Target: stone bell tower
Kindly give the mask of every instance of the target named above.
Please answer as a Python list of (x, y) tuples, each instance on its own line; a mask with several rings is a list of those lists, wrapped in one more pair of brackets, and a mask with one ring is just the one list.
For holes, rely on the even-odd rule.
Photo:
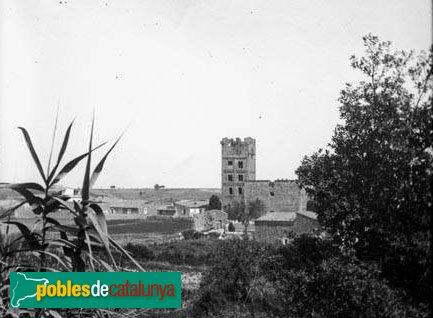
[(223, 210), (226, 211), (236, 201), (244, 201), (245, 181), (254, 181), (256, 177), (256, 140), (250, 137), (248, 137), (243, 140), (239, 138), (234, 139), (224, 138), (221, 142), (221, 163), (222, 167), (221, 172), (222, 181), (221, 197)]

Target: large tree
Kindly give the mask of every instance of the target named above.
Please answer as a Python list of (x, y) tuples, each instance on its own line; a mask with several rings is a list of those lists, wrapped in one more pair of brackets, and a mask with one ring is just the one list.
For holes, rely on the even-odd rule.
[(337, 127), (328, 147), (304, 158), (297, 172), (300, 183), (315, 200), (320, 222), (336, 239), (342, 246), (354, 251), (359, 258), (378, 261), (387, 277), (402, 285), (422, 299), (431, 291), (428, 282), (430, 278), (429, 225), (431, 218), (432, 202), (431, 185), (433, 169), (432, 127), (432, 54), (421, 53), (417, 56), (412, 52), (392, 51), (390, 42), (382, 42), (376, 36), (368, 35), (364, 37), (365, 55), (359, 58), (351, 56), (351, 64), (354, 69), (361, 71), (365, 79), (354, 85), (346, 84), (339, 97), (341, 122)]
[(245, 237), (247, 238), (248, 228), (250, 221), (251, 221), (261, 216), (265, 213), (265, 207), (264, 202), (257, 198), (257, 199), (248, 202), (246, 206), (243, 201), (239, 202), (235, 202), (232, 206), (228, 211), (228, 218), (232, 220), (236, 220), (242, 223), (244, 226)]
[(212, 195), (209, 200), (209, 204), (207, 208), (207, 210), (221, 210), (222, 204), (220, 198), (216, 195)]

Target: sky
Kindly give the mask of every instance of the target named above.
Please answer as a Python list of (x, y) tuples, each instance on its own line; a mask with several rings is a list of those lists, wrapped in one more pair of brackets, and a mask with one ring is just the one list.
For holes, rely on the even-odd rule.
[[(228, 0), (102, 0), (44, 0), (0, 0), (0, 182), (18, 182), (41, 181), (18, 127), (22, 126), (28, 129), (45, 168), (47, 166), (57, 106), (59, 110), (58, 134), (54, 148), (58, 151), (67, 125), (75, 118), (65, 162), (87, 150), (92, 115), (95, 111), (95, 142), (112, 141), (125, 131), (123, 138), (108, 159), (95, 187), (152, 187), (157, 183), (171, 188), (188, 187), (220, 187), (221, 170), (221, 139), (225, 137), (254, 137), (257, 142), (257, 179), (295, 178), (295, 172), (303, 157), (327, 145), (339, 120), (338, 96), (345, 83), (360, 81), (360, 75), (350, 67), (349, 56), (363, 54), (362, 36), (370, 32), (392, 42), (396, 49), (427, 50), (431, 42), (431, 1), (418, 1), (361, 0), (356, 1)], [(84, 173), (84, 163), (62, 181), (66, 186), (81, 186)], [(96, 161), (106, 151), (102, 149), (95, 153)]]

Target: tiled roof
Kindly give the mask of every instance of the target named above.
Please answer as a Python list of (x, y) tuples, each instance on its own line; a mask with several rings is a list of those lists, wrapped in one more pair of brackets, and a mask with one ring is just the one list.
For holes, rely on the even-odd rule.
[(317, 220), (317, 213), (309, 211), (301, 211), (297, 212), (297, 213), (309, 218), (316, 220)]
[(291, 179), (278, 179), (274, 180), (246, 180), (245, 183), (252, 183), (269, 182), (277, 183), (280, 182), (295, 183), (298, 181)]
[(255, 221), (294, 221), (296, 217), (296, 212), (270, 212), (259, 218)]
[(279, 222), (283, 223), (290, 222), (294, 222), (297, 217), (297, 214), (301, 215), (314, 220), (317, 220), (317, 214), (313, 212), (309, 211), (300, 211), (296, 212), (272, 212), (268, 213), (261, 217), (255, 220), (258, 224), (262, 223), (263, 224), (279, 224)]

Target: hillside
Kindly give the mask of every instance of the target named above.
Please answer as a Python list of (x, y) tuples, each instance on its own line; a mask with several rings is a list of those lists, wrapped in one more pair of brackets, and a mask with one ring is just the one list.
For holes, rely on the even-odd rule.
[[(131, 200), (150, 201), (163, 204), (185, 199), (200, 200), (207, 200), (213, 195), (220, 195), (220, 189), (214, 188), (190, 188), (166, 189), (156, 190), (148, 188), (124, 189), (96, 189), (92, 190), (91, 195), (95, 197), (105, 197), (109, 200), (114, 200), (118, 199), (123, 200)], [(9, 189), (2, 188), (0, 191), (0, 200), (15, 199), (20, 199), (20, 195)]]
[(149, 201), (160, 204), (165, 204), (184, 199), (199, 200), (208, 200), (213, 195), (220, 195), (220, 189), (212, 188), (190, 188), (166, 189), (156, 190), (148, 188), (138, 188), (136, 189), (96, 189), (92, 190), (92, 196), (103, 196), (110, 200), (114, 199), (129, 200), (136, 200)]

